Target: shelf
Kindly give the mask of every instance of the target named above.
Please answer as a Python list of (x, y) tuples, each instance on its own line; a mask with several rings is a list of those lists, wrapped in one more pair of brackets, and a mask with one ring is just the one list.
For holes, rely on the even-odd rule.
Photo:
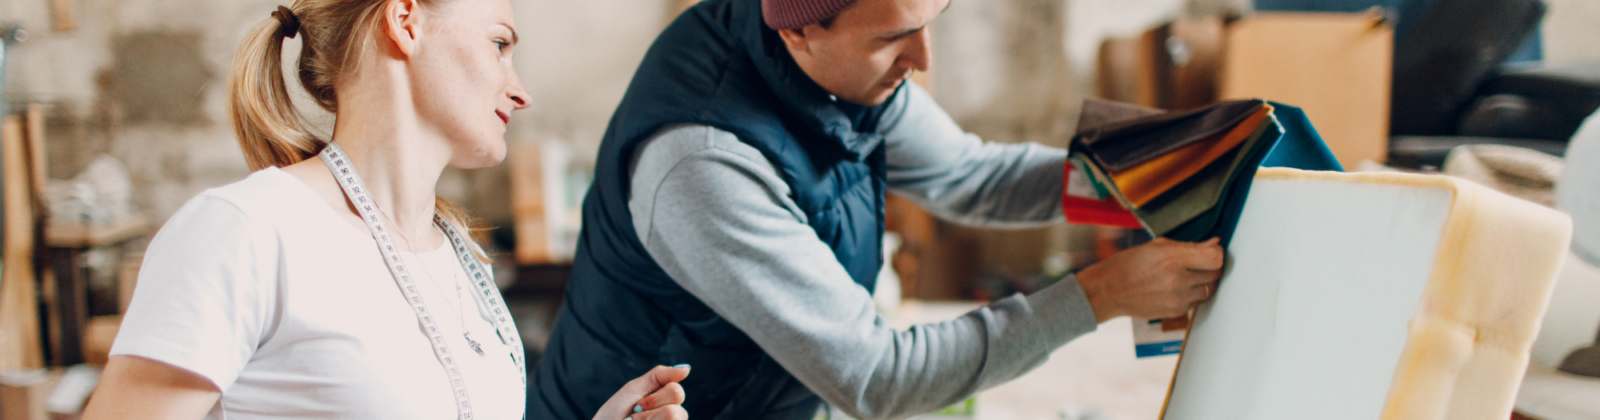
[(147, 219), (143, 216), (133, 216), (124, 221), (102, 226), (86, 226), (79, 224), (50, 223), (45, 230), (46, 247), (54, 248), (90, 248), (115, 244), (136, 238), (147, 233), (149, 227)]

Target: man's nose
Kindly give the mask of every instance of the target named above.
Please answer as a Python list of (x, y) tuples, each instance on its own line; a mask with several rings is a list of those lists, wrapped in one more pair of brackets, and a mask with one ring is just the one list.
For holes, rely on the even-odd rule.
[(930, 29), (924, 28), (906, 39), (906, 44), (899, 57), (896, 64), (901, 67), (927, 72), (931, 67), (932, 57)]

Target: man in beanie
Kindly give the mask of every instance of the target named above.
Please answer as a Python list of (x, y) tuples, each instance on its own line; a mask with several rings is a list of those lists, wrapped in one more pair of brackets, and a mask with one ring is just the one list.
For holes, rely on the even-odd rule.
[(1126, 251), (1036, 293), (1006, 297), (954, 320), (895, 331), (875, 312), (871, 295), (881, 267), (885, 193), (894, 191), (947, 220), (986, 226), (1035, 226), (1060, 221), (1065, 151), (1033, 144), (990, 144), (964, 133), (908, 75), (931, 64), (926, 28), (951, 0), (707, 0), (684, 13), (660, 35), (643, 60), (606, 133), (597, 158), (594, 183), (584, 202), (583, 227), (566, 300), (530, 390), (529, 419), (588, 419), (614, 389), (654, 364), (691, 364), (694, 372), (682, 385), (692, 419), (810, 419), (825, 402), (861, 419), (900, 418), (936, 410), (1019, 376), (1042, 363), (1053, 350), (1115, 316), (1161, 318), (1179, 315), (1208, 296), (1223, 262), (1216, 242), (1191, 244), (1160, 240)]

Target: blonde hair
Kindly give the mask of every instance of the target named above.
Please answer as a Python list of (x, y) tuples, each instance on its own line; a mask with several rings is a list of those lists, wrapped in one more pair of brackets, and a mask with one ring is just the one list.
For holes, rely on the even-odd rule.
[[(371, 46), (382, 21), (382, 9), (388, 0), (294, 0), (288, 7), (299, 24), (292, 34), (285, 30), (284, 21), (273, 15), (251, 29), (233, 59), (229, 73), (229, 115), (248, 166), (253, 171), (273, 166), (284, 167), (316, 156), (328, 143), (312, 133), (291, 101), (282, 68), (283, 43), (285, 39), (298, 35), (303, 44), (295, 71), (301, 86), (320, 107), (331, 113), (337, 113), (337, 95), (335, 85), (352, 75), (367, 48)], [(464, 210), (442, 198), (436, 198), (436, 211), (459, 229), (468, 230), (471, 219)], [(439, 0), (418, 0), (418, 4), (427, 7)], [(487, 257), (479, 252), (479, 259), (488, 263)]]

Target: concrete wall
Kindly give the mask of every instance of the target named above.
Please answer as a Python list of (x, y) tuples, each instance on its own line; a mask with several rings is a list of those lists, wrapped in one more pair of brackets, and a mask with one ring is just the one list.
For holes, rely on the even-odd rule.
[[(13, 0), (0, 2), (0, 23), (19, 23), (30, 32), (30, 40), (12, 47), (6, 82), (8, 101), (49, 104), (48, 153), (52, 178), (68, 178), (81, 171), (92, 157), (107, 152), (127, 162), (139, 191), (136, 206), (162, 221), (196, 193), (243, 178), (248, 172), (226, 119), (225, 72), (246, 29), (265, 19), (280, 2), (261, 0), (67, 0), (76, 5), (76, 30), (66, 33), (52, 31), (50, 0)], [(523, 44), (517, 50), (516, 65), (534, 99), (531, 109), (513, 114), (508, 140), (515, 142), (548, 141), (572, 142), (579, 153), (591, 153), (635, 66), (676, 1), (668, 0), (513, 0)], [(442, 182), (440, 194), (463, 202), (491, 221), (508, 219), (504, 168), (475, 171), (452, 171)], [(315, 120), (327, 125), (331, 117), (312, 106), (300, 107)], [(287, 55), (293, 58), (299, 41), (289, 41)]]
[(1544, 0), (1549, 7), (1542, 30), (1546, 61), (1552, 64), (1593, 63), (1600, 63), (1600, 21), (1600, 1), (1590, 0)]

